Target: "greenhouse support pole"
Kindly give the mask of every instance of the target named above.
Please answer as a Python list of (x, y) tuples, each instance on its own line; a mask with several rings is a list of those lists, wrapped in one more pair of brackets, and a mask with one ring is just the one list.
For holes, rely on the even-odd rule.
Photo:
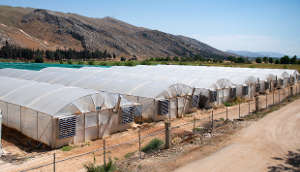
[[(36, 120), (37, 132), (36, 130), (37, 137), (37, 141), (39, 137), (39, 128), (38, 130), (39, 126), (38, 124), (40, 124), (38, 122), (39, 118), (38, 120), (39, 116), (39, 113), (37, 112), (36, 117), (37, 119)], [(21, 115), (21, 114), (20, 113), (20, 115)], [(21, 124), (21, 121), (20, 122)]]
[(2, 140), (1, 142), (2, 138), (2, 134), (1, 136), (2, 130), (2, 111), (0, 108), (0, 157), (1, 157), (3, 153), (2, 148)]

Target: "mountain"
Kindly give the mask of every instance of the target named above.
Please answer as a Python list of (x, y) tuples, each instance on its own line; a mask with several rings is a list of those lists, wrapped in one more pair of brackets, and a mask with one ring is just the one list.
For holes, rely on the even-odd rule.
[(245, 51), (241, 51), (230, 50), (226, 51), (226, 52), (235, 54), (246, 57), (253, 57), (251, 58), (258, 57), (269, 57), (280, 58), (284, 56), (285, 56), (285, 54), (274, 52), (257, 52)]
[(218, 50), (208, 45), (194, 39), (182, 36), (173, 35), (156, 30), (151, 30), (146, 28), (134, 26), (110, 17), (100, 18), (92, 18), (81, 16), (76, 14), (56, 12), (42, 9), (25, 8), (4, 6), (0, 6), (0, 46), (8, 42), (22, 47), (54, 50), (57, 49), (66, 49), (70, 48), (78, 50), (82, 49), (107, 51), (110, 53), (114, 53), (118, 56), (125, 56), (129, 57), (134, 55), (140, 58), (178, 56), (187, 56), (200, 55), (207, 57), (223, 58), (232, 55), (228, 53)]

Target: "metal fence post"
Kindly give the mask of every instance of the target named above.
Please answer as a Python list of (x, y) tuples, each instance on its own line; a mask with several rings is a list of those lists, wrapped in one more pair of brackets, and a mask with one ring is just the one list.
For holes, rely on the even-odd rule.
[(274, 93), (275, 95), (275, 90), (273, 89), (273, 106), (275, 103), (275, 98), (274, 97), (275, 97)]
[(252, 113), (251, 112), (251, 108), (250, 110), (251, 106), (250, 108), (251, 102), (252, 101), (248, 101), (248, 114)]
[(228, 107), (226, 105), (226, 120), (228, 120)]
[(56, 163), (55, 165), (56, 159), (56, 153), (53, 153), (53, 171), (56, 172)]
[(139, 146), (139, 158), (141, 159), (142, 158), (141, 155), (141, 132), (139, 128), (138, 132)]
[(278, 104), (280, 104), (281, 100), (280, 99), (280, 89), (278, 89), (278, 92), (279, 100)]
[(104, 138), (103, 141), (103, 156), (104, 160), (103, 158), (104, 163), (105, 168), (106, 166), (106, 142)]
[(195, 134), (196, 122), (196, 118), (194, 114), (193, 127), (193, 134)]
[(268, 107), (268, 103), (267, 98), (268, 100), (268, 95), (266, 93), (266, 110)]
[(240, 109), (240, 101), (239, 103), (239, 120), (241, 116)]
[(214, 113), (212, 108), (211, 117), (211, 127), (213, 131), (214, 125)]
[(259, 96), (256, 96), (255, 99), (255, 111), (258, 112), (259, 110)]
[(170, 145), (170, 122), (168, 121), (166, 122), (165, 123), (165, 149), (169, 149)]

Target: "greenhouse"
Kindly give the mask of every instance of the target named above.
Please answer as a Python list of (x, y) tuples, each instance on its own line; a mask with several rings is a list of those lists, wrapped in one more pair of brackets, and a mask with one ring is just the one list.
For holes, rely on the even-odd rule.
[(134, 118), (140, 116), (140, 105), (126, 100), (125, 98), (116, 94), (110, 94), (96, 91), (89, 89), (85, 89), (74, 87), (66, 87), (61, 85), (44, 83), (7, 77), (0, 77), (0, 108), (2, 111), (3, 117), (2, 124), (8, 127), (12, 128), (33, 139), (43, 143), (53, 148), (59, 147), (71, 143), (78, 143), (103, 137), (112, 133), (129, 128), (129, 123), (133, 122)]
[(0, 76), (6, 76), (13, 77), (41, 82), (45, 82), (53, 84), (60, 84), (66, 86), (71, 86), (96, 90), (105, 92), (121, 94), (127, 99), (131, 101), (142, 105), (142, 117), (146, 120), (161, 120), (167, 117), (170, 118), (175, 118), (184, 114), (184, 112), (188, 110), (189, 105), (188, 101), (191, 99), (188, 97), (192, 95), (193, 89), (187, 85), (178, 83), (170, 80), (155, 80), (139, 78), (132, 76), (128, 76), (124, 77), (116, 72), (105, 72), (105, 75), (97, 71), (92, 72), (90, 71), (83, 71), (77, 70), (71, 71), (67, 68), (66, 71), (57, 71), (57, 72), (45, 70), (37, 71), (31, 71), (11, 69), (0, 69)]
[(60, 84), (66, 86), (72, 86), (113, 93), (118, 93), (122, 95), (132, 102), (141, 103), (143, 106), (142, 115), (144, 119), (149, 119), (160, 120), (167, 116), (171, 118), (181, 116), (192, 107), (209, 107), (212, 105), (219, 105), (236, 97), (242, 97), (247, 99), (251, 99), (258, 93), (263, 93), (275, 85), (285, 87), (299, 79), (299, 74), (295, 70), (275, 69), (239, 68), (221, 67), (195, 66), (167, 65), (146, 66), (140, 65), (135, 67), (117, 66), (108, 68), (90, 67), (83, 67), (79, 69), (57, 68), (46, 68), (39, 71), (31, 71), (11, 69), (0, 69), (0, 76), (6, 76), (56, 84)]
[(237, 96), (239, 97), (252, 98), (254, 97), (256, 93), (264, 93), (275, 86), (285, 87), (295, 82), (299, 78), (299, 74), (296, 70), (278, 69), (241, 68), (221, 67), (197, 66), (169, 65), (160, 65), (148, 66), (138, 65), (140, 66), (130, 67), (117, 66), (106, 69), (94, 67), (83, 67), (78, 70), (93, 71), (99, 68), (99, 71), (105, 71), (118, 72), (127, 75), (133, 75), (144, 78), (151, 76), (152, 79), (158, 78), (162, 79), (171, 80), (188, 85), (196, 89), (196, 95), (203, 95), (208, 98), (212, 92), (216, 97), (216, 104), (221, 104)]

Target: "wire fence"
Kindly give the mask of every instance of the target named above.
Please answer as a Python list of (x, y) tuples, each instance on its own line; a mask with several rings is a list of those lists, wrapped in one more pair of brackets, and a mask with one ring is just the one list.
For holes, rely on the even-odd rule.
[(157, 138), (165, 141), (165, 149), (174, 146), (173, 139), (177, 137), (181, 137), (187, 135), (194, 136), (198, 130), (202, 129), (206, 131), (212, 132), (218, 121), (241, 119), (255, 112), (267, 109), (282, 102), (288, 98), (300, 94), (300, 84), (298, 83), (294, 85), (286, 88), (273, 90), (263, 95), (256, 96), (254, 100), (250, 100), (228, 107), (198, 111), (184, 118), (171, 121), (167, 121), (162, 125), (151, 128), (140, 128), (134, 131), (133, 134), (123, 136), (117, 139), (110, 139), (112, 138), (103, 139), (103, 142), (98, 145), (99, 148), (88, 152), (81, 153), (67, 157), (55, 153), (51, 156), (41, 160), (38, 166), (31, 166), (29, 165), (27, 169), (20, 169), (19, 171), (27, 172), (28, 171), (73, 171), (78, 169), (82, 169), (84, 165), (93, 162), (97, 164), (106, 164), (110, 158), (115, 157), (115, 159), (132, 155), (133, 154), (137, 154), (140, 159), (144, 158), (144, 153), (140, 150), (153, 139)]

